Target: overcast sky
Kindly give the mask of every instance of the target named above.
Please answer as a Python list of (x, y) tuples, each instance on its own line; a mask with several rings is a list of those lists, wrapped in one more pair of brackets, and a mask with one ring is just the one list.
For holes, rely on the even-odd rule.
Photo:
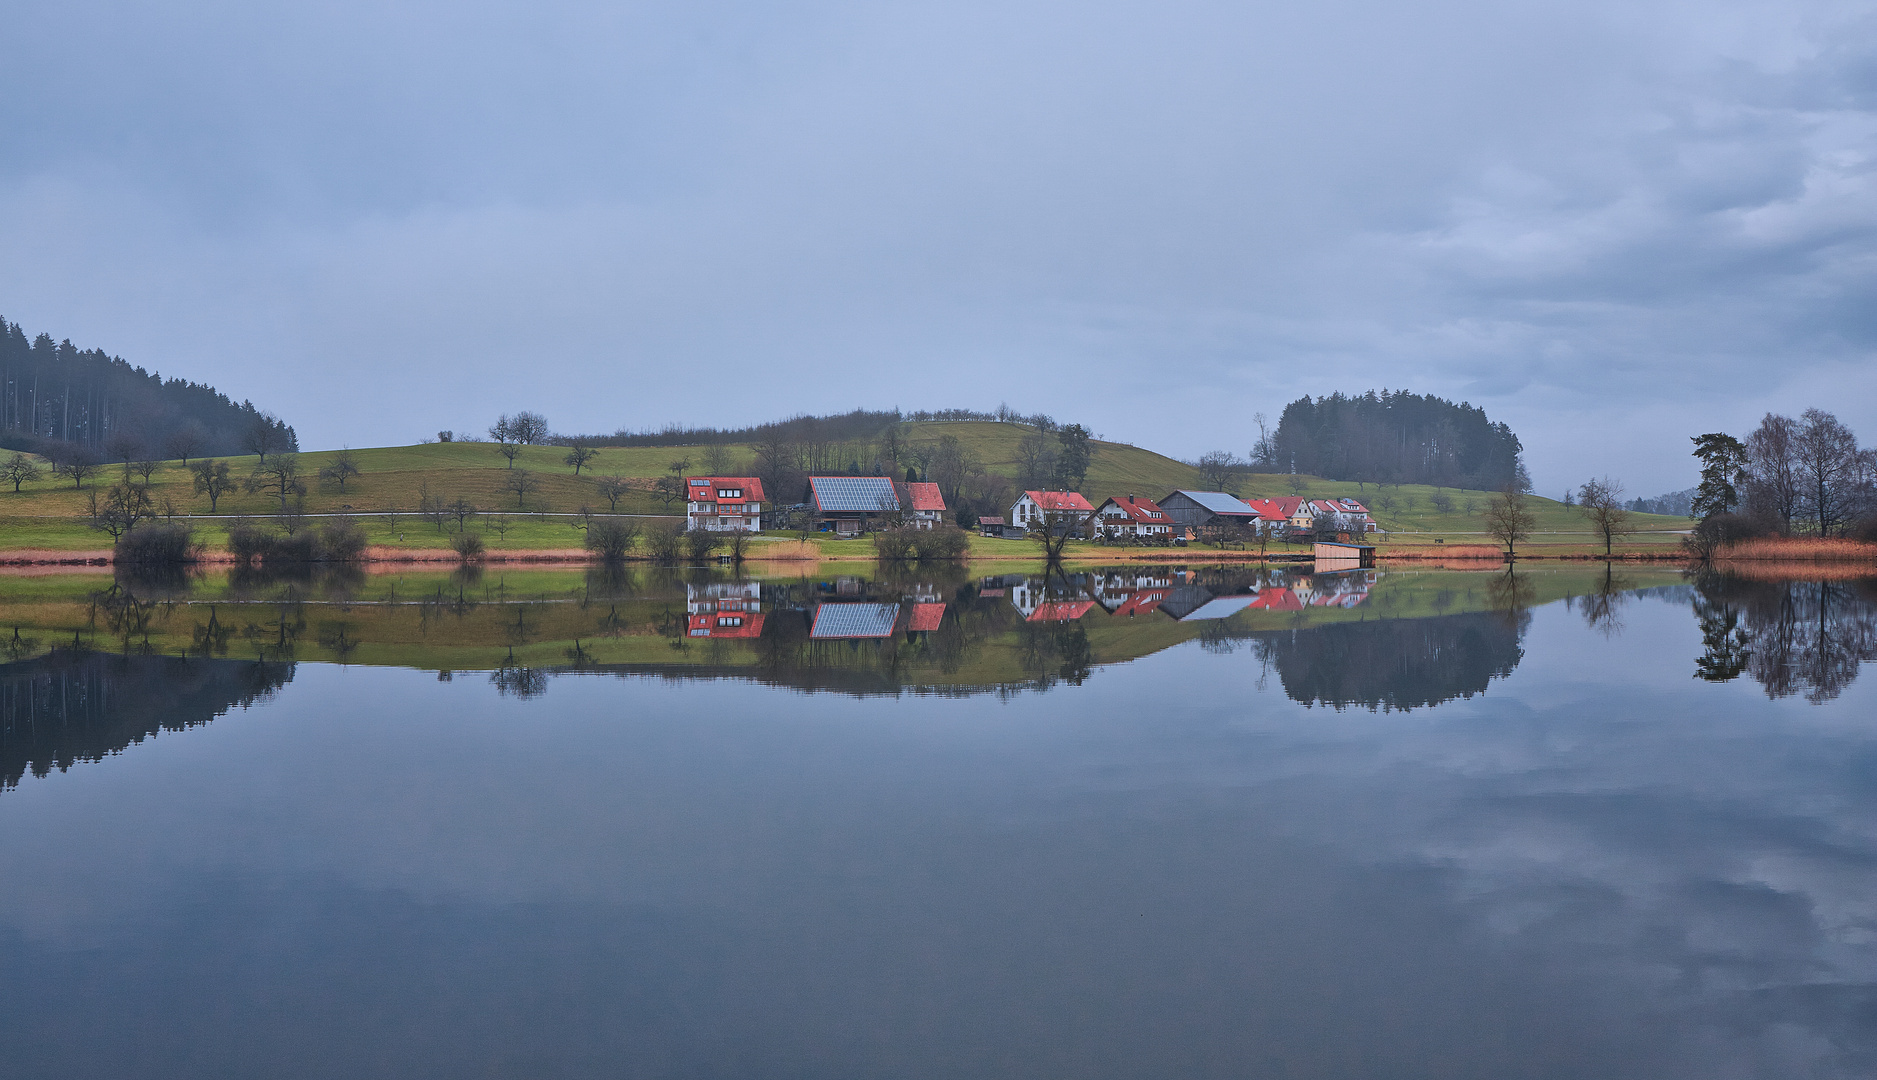
[(1867, 2), (1271, 3), (952, 0), (939, 4), (319, 3), (7, 3), (0, 94), (0, 314), (28, 328), (218, 386), (287, 417), (308, 448), (412, 442), (443, 427), (481, 429), (500, 412), (534, 407), (564, 431), (756, 422), (799, 411), (1013, 405), (1180, 456), (1252, 444), (1252, 418), (1302, 394), (1400, 387), (1473, 401), (1520, 432), (1541, 494), (1609, 472), (1643, 495), (1692, 484), (1689, 434), (1749, 428), (1764, 410), (1826, 406), (1877, 442), (1877, 4)]

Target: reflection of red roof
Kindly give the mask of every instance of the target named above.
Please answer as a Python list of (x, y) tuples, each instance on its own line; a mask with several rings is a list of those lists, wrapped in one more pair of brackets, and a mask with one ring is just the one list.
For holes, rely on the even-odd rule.
[(911, 511), (944, 511), (946, 507), (938, 484), (929, 482), (913, 482), (906, 484), (911, 496)]
[(1169, 524), (1171, 520), (1159, 506), (1151, 501), (1131, 496), (1110, 497), (1102, 506), (1112, 503), (1123, 511), (1130, 520), (1145, 524)]
[(1156, 609), (1170, 595), (1170, 589), (1149, 589), (1133, 592), (1128, 598), (1115, 612), (1115, 616), (1142, 614), (1148, 613)]
[(701, 613), (689, 616), (688, 625), (690, 637), (708, 637), (714, 639), (760, 637), (766, 615), (758, 614)]
[(721, 490), (734, 490), (740, 493), (734, 496), (724, 496), (721, 501), (732, 502), (762, 502), (765, 498), (760, 479), (751, 477), (687, 477), (687, 500), (695, 502), (720, 502), (717, 492)]
[(1094, 509), (1082, 495), (1076, 492), (1040, 491), (1031, 490), (1024, 493), (1044, 511), (1079, 511), (1092, 513)]
[(946, 608), (945, 603), (919, 603), (914, 606), (908, 631), (932, 631), (938, 629)]
[(1074, 621), (1085, 615), (1096, 604), (1092, 599), (1078, 601), (1054, 601), (1042, 603), (1025, 621), (1035, 622)]
[(1249, 607), (1253, 609), (1263, 609), (1279, 611), (1301, 611), (1304, 606), (1291, 589), (1282, 587), (1268, 587), (1260, 591)]

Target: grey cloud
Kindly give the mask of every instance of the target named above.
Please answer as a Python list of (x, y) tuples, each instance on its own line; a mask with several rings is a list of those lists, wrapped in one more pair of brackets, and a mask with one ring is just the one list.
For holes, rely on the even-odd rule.
[[(665, 5), (194, 7), (56, 6), (21, 13), (0, 87), (0, 228), (33, 256), (0, 269), (7, 317), (280, 403), (314, 444), (408, 439), (526, 397), (568, 429), (696, 420), (680, 391), (704, 371), (728, 380), (713, 421), (861, 404), (1012, 403), (1083, 418), (1105, 433), (1184, 454), (1248, 443), (1249, 416), (1298, 394), (1389, 385), (1470, 397), (1522, 430), (1543, 489), (1608, 471), (1650, 491), (1688, 483), (1685, 435), (1822, 401), (1877, 438), (1870, 305), (1877, 211), (1871, 183), (1877, 32), (1868, 9), (1812, 4), (1539, 6), (1338, 4), (1256, 8), (1199, 1), (1175, 4), (710, 7)], [(296, 370), (316, 363), (380, 382), (385, 402), (363, 402), (339, 380), (306, 389)]]

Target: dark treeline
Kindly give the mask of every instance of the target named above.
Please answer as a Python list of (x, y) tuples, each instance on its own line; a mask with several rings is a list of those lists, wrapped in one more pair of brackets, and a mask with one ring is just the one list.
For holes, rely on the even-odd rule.
[(1004, 420), (1029, 424), (1034, 418), (1020, 416), (1003, 407), (997, 413), (964, 409), (926, 410), (903, 413), (899, 410), (876, 410), (856, 409), (848, 413), (817, 416), (802, 414), (779, 421), (736, 428), (694, 427), (672, 424), (656, 430), (629, 431), (622, 429), (608, 436), (555, 436), (557, 442), (583, 441), (598, 446), (699, 446), (750, 443), (778, 439), (801, 444), (869, 441), (877, 439), (889, 428), (906, 421), (941, 420)]
[(227, 712), (265, 699), (294, 677), (294, 664), (153, 656), (124, 656), (81, 650), (59, 649), (39, 658), (0, 665), (0, 789), (15, 787), (27, 772), (43, 777), (52, 769), (66, 770), (77, 763), (97, 761), (163, 731), (179, 731), (206, 723)]
[(1482, 409), (1432, 396), (1385, 391), (1353, 396), (1337, 394), (1315, 399), (1306, 396), (1286, 405), (1275, 433), (1262, 437), (1253, 452), (1253, 469), (1315, 475), (1334, 480), (1421, 484), (1494, 491), (1513, 483), (1528, 490), (1519, 439), (1506, 424), (1491, 422)]
[(1877, 539), (1877, 447), (1861, 447), (1854, 432), (1831, 413), (1812, 407), (1796, 418), (1770, 413), (1743, 439), (1719, 431), (1694, 437), (1695, 456), (1703, 462), (1702, 480), (1695, 492), (1692, 509), (1704, 519), (1696, 539), (1723, 540), (1770, 534)]
[(245, 401), (238, 404), (209, 385), (176, 378), (168, 379), (97, 349), (80, 350), (68, 340), (56, 343), (45, 333), (29, 340), (22, 327), (0, 318), (0, 446), (61, 457), (76, 451), (107, 459), (173, 458), (250, 453), (257, 442), (271, 449), (297, 449), (297, 436), (290, 426)]
[(1328, 625), (1264, 636), (1255, 643), (1256, 654), (1276, 669), (1287, 697), (1308, 705), (1324, 705), (1339, 709), (1353, 706), (1387, 711), (1408, 710), (1484, 693), (1492, 679), (1508, 677), (1523, 658), (1521, 638), (1528, 616), (1509, 620), (1496, 612)]

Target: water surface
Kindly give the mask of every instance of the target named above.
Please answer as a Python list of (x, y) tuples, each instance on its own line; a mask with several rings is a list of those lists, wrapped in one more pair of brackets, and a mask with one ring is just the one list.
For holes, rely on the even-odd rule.
[(1320, 575), (1139, 568), (1077, 575), (892, 573), (751, 581), (720, 573), (150, 582), (78, 579), (9, 584), (0, 597), (0, 785), (0, 1032), (10, 1076), (595, 1076), (1866, 1077), (1877, 1071), (1877, 709), (1860, 665), (1877, 655), (1873, 582), (1770, 582), (1595, 571)]

